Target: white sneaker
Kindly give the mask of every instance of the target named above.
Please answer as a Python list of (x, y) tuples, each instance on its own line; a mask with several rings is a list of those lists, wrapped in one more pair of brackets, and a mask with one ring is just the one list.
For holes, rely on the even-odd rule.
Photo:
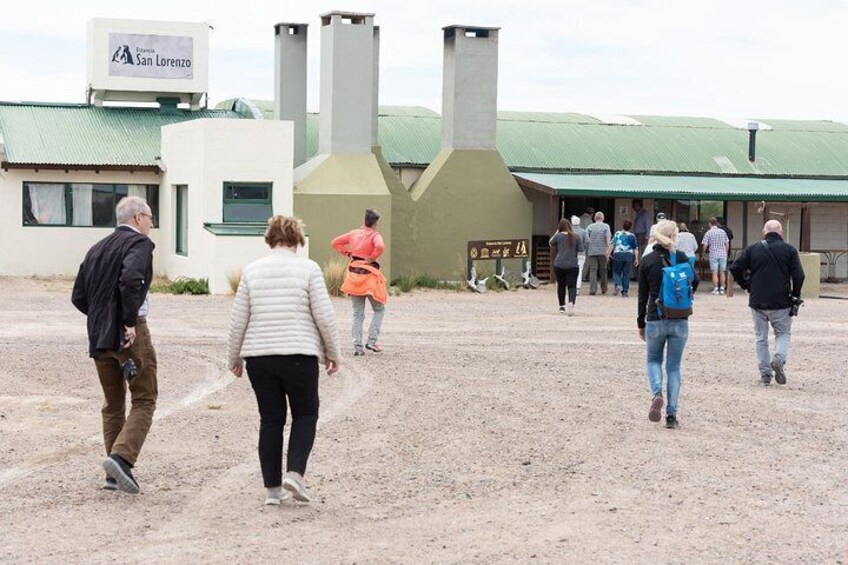
[(714, 287), (711, 293), (713, 295), (718, 295), (720, 294), (720, 290), (718, 287)]
[(282, 501), (288, 500), (291, 497), (289, 493), (285, 491), (279, 487), (275, 489), (267, 489), (266, 499), (264, 505), (280, 505)]
[(303, 483), (303, 478), (299, 473), (293, 472), (287, 472), (283, 481), (282, 487), (286, 490), (289, 491), (294, 499), (303, 502), (309, 502), (311, 499), (311, 495)]
[(566, 315), (569, 316), (573, 316), (574, 314), (574, 307), (575, 307), (574, 303), (568, 303), (566, 307)]

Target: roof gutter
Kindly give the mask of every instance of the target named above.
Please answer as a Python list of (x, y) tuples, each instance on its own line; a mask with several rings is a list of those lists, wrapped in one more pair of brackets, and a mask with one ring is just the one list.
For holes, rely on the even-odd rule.
[(62, 170), (66, 172), (75, 171), (93, 171), (98, 174), (101, 171), (119, 171), (132, 173), (139, 172), (161, 173), (160, 167), (153, 165), (110, 165), (88, 164), (75, 164), (71, 165), (67, 164), (37, 163), (11, 163), (3, 159), (0, 163), (0, 168), (5, 171), (12, 169), (23, 170), (33, 170), (37, 172), (41, 170)]

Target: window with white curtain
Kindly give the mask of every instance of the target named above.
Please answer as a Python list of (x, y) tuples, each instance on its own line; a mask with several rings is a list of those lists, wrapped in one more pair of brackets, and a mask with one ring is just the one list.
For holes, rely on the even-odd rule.
[(158, 197), (159, 187), (155, 185), (140, 185), (89, 183), (39, 183), (25, 182), (23, 186), (23, 225), (29, 226), (115, 227), (116, 223), (115, 210), (117, 203), (126, 196), (138, 196), (144, 198), (150, 206), (154, 217), (154, 226), (158, 227)]

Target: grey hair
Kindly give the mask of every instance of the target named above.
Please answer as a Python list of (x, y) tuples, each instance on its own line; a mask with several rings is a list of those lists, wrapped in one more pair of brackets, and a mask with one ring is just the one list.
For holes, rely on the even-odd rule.
[(595, 213), (594, 218), (595, 221), (602, 220), (605, 218), (604, 213), (599, 211)]
[(149, 206), (143, 198), (135, 196), (128, 196), (122, 199), (121, 199), (116, 208), (117, 224), (127, 224), (135, 215), (143, 213), (148, 213)]

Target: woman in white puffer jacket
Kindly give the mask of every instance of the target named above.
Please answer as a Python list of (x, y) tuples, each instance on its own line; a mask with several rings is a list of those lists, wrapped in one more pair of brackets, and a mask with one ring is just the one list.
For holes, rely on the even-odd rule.
[[(246, 363), (247, 374), (256, 395), (260, 416), (259, 455), (264, 483), (267, 490), (266, 504), (276, 505), (290, 496), (307, 503), (311, 497), (305, 486), (303, 477), (315, 437), (319, 405), (318, 385), (319, 363), (325, 364), (328, 376), (337, 372), (340, 347), (335, 313), (318, 263), (296, 255), (297, 248), (305, 243), (301, 220), (291, 217), (275, 216), (269, 219), (265, 239), (272, 250), (270, 255), (251, 263), (244, 268), (232, 309), (229, 336), (228, 366), (236, 377), (241, 377)], [(287, 399), (291, 406), (292, 421), (287, 458), (287, 474), (282, 478), (283, 429), (286, 417)]]

